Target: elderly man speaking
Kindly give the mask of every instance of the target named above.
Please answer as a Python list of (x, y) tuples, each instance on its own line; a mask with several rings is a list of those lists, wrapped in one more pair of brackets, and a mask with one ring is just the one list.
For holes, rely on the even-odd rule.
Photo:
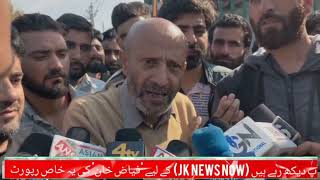
[(126, 39), (125, 46), (125, 50), (126, 56), (124, 65), (124, 69), (127, 75), (127, 79), (121, 86), (111, 88), (107, 91), (81, 98), (73, 102), (69, 108), (64, 121), (64, 130), (66, 131), (73, 127), (81, 127), (87, 129), (91, 135), (91, 142), (106, 147), (107, 143), (113, 141), (116, 131), (122, 128), (135, 128), (142, 134), (146, 148), (146, 156), (150, 155), (152, 147), (158, 145), (164, 149), (171, 140), (181, 140), (190, 144), (192, 132), (200, 123), (201, 119), (197, 117), (194, 107), (190, 100), (185, 95), (178, 93), (183, 75), (186, 68), (187, 44), (184, 34), (177, 26), (166, 20), (158, 18), (153, 18), (135, 23), (130, 30)]

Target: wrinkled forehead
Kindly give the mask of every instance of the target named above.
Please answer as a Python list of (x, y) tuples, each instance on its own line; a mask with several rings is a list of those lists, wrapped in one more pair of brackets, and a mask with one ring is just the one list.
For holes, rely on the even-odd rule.
[(181, 41), (170, 40), (159, 37), (160, 38), (156, 38), (150, 39), (148, 38), (139, 40), (135, 43), (134, 47), (129, 47), (128, 51), (127, 52), (129, 60), (135, 60), (137, 61), (145, 59), (157, 59), (165, 61), (174, 61), (180, 64), (184, 63), (186, 59), (187, 55), (187, 46)]

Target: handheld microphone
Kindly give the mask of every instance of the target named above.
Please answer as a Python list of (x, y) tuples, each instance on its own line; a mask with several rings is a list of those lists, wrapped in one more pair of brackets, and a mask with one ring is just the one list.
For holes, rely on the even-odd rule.
[(272, 122), (276, 117), (276, 116), (266, 105), (262, 104), (261, 104), (258, 106), (250, 112), (249, 117), (250, 117), (257, 122)]
[(288, 123), (280, 117), (275, 115), (266, 105), (262, 104), (261, 104), (257, 107), (251, 112), (249, 116), (257, 122), (268, 122), (272, 123), (273, 126), (279, 130), (291, 140), (297, 144), (298, 145), (300, 145), (302, 142), (302, 138), (300, 133)]
[[(50, 156), (62, 156), (66, 157), (64, 156), (91, 157), (100, 157), (105, 155), (106, 153), (106, 149), (100, 146), (98, 146), (80, 141), (68, 138), (63, 136), (57, 135), (55, 135), (53, 139), (50, 152)], [(87, 140), (87, 136), (79, 136), (77, 137), (82, 137), (82, 139)]]
[(192, 150), (185, 142), (178, 140), (173, 140), (171, 141), (170, 141), (166, 149), (169, 152), (173, 154), (178, 157), (187, 157), (192, 156)]
[(117, 131), (115, 139), (115, 141), (108, 144), (107, 147), (107, 156), (124, 157), (133, 157), (144, 156), (145, 153), (143, 139), (141, 135), (136, 129), (130, 128), (125, 128)]
[(266, 123), (262, 122), (257, 123), (249, 117), (246, 117), (240, 121), (235, 125), (223, 134), (226, 136), (228, 144), (230, 145), (230, 150), (233, 152), (235, 156), (255, 156), (278, 155), (290, 151), (297, 147), (294, 143), (283, 134), (270, 123)]
[(84, 128), (80, 127), (73, 127), (71, 128), (70, 128), (66, 134), (66, 137), (76, 140), (87, 143), (90, 143), (90, 135), (89, 131)]
[(51, 142), (52, 144), (53, 138), (50, 136), (45, 134), (37, 133), (32, 133), (31, 135), (27, 137), (20, 147), (20, 148), (18, 151), (17, 156), (49, 156), (50, 152)]
[(221, 128), (215, 126), (210, 124), (206, 127), (199, 129), (195, 130), (192, 136), (192, 143), (197, 152), (200, 156), (223, 156), (228, 157), (232, 156), (232, 153), (229, 148), (229, 145), (225, 137)]

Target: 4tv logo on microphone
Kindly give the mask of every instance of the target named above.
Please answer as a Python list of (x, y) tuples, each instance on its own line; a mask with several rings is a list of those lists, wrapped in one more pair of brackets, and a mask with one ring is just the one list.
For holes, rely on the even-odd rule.
[(134, 157), (139, 156), (137, 155), (141, 152), (137, 151), (134, 151), (130, 149), (127, 149), (127, 144), (125, 143), (121, 143), (121, 144), (116, 147), (116, 148), (112, 150), (112, 155), (118, 155), (122, 157)]
[(144, 156), (144, 147), (143, 143), (139, 142), (129, 142), (117, 141), (109, 144), (107, 148), (107, 154), (108, 156), (121, 157), (133, 157)]

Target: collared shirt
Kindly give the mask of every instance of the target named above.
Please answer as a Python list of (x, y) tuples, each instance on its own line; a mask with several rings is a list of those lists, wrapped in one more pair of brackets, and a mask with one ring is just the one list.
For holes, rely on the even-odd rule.
[(121, 110), (123, 114), (124, 122), (124, 127), (127, 128), (136, 128), (141, 125), (143, 124), (151, 128), (159, 128), (160, 126), (168, 121), (171, 115), (175, 117), (175, 112), (173, 112), (171, 106), (168, 108), (167, 112), (162, 115), (159, 120), (156, 124), (151, 124), (146, 121), (141, 112), (137, 109), (135, 104), (134, 101), (135, 101), (133, 97), (129, 95), (127, 81), (125, 80), (123, 84), (120, 88), (120, 94), (121, 94), (120, 98), (120, 102)]
[(51, 124), (41, 117), (35, 111), (30, 104), (26, 101), (25, 103), (25, 107), (20, 128), (21, 131), (30, 131), (30, 133), (28, 134), (35, 133), (40, 133), (50, 135), (52, 136), (56, 134), (61, 134), (60, 130), (59, 130)]
[(117, 71), (110, 77), (109, 78), (106, 82), (105, 88), (103, 89), (107, 89), (106, 90), (113, 86), (116, 87), (117, 87), (123, 83), (126, 78), (126, 77), (123, 72), (121, 68), (120, 70)]
[(210, 98), (213, 98), (215, 86), (221, 79), (228, 75), (231, 71), (230, 69), (224, 67), (211, 64), (205, 61), (202, 61), (202, 72), (200, 80), (195, 84), (189, 92), (185, 92), (184, 93), (182, 89), (181, 92), (182, 92), (188, 96), (193, 103), (197, 112), (198, 115), (202, 117), (203, 122), (206, 122), (209, 118), (209, 109), (211, 106), (211, 104), (209, 104)]
[(209, 118), (208, 105), (211, 93), (211, 88), (209, 84), (205, 84), (198, 82), (187, 94), (187, 95), (191, 100), (192, 101), (199, 116), (203, 117), (203, 121), (207, 121)]
[(71, 87), (72, 91), (76, 92), (74, 96), (78, 97), (83, 96), (90, 94), (91, 94), (104, 90), (106, 83), (103, 81), (99, 80), (95, 78), (90, 77), (88, 74), (85, 74), (79, 81), (77, 85), (73, 87), (72, 85)]
[(181, 93), (177, 93), (171, 104), (173, 114), (172, 112), (168, 113), (170, 118), (163, 118), (158, 125), (152, 128), (144, 123), (143, 123), (142, 117), (132, 104), (124, 105), (129, 102), (123, 93), (124, 89), (120, 90), (120, 88), (125, 88), (123, 84), (119, 87), (110, 87), (107, 91), (103, 91), (98, 93), (83, 97), (77, 99), (71, 103), (66, 114), (63, 127), (64, 132), (66, 132), (72, 127), (81, 127), (87, 129), (90, 133), (91, 139), (91, 143), (107, 147), (107, 144), (114, 141), (116, 132), (121, 129), (127, 127), (135, 127), (143, 137), (146, 151), (146, 156), (150, 156), (153, 148), (157, 145), (165, 149), (171, 140), (181, 140), (191, 145), (191, 136), (194, 129), (196, 113), (193, 105), (189, 98)]

